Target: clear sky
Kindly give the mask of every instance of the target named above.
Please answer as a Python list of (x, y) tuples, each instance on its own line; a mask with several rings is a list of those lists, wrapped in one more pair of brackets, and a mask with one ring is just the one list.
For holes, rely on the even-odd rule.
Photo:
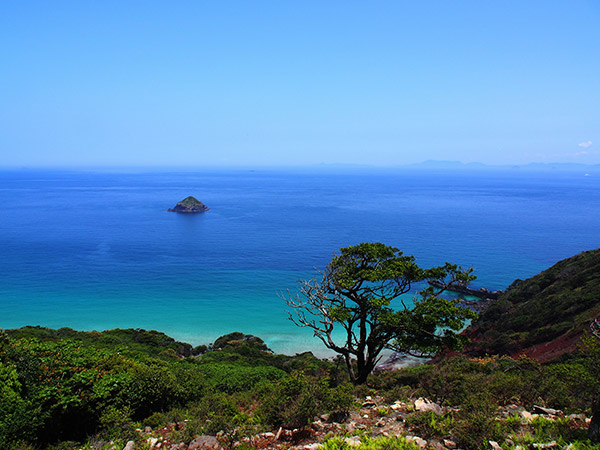
[(0, 166), (203, 165), (292, 165), (330, 163), (401, 165), (432, 159), (495, 164), (538, 162), (600, 163), (600, 1), (350, 1), (82, 1), (25, 1), (0, 2)]

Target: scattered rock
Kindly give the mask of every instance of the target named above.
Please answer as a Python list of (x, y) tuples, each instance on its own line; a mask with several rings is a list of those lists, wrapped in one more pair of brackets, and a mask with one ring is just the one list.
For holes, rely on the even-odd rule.
[(207, 435), (202, 435), (193, 440), (189, 445), (188, 450), (207, 450), (218, 449), (221, 447), (216, 437)]
[(279, 440), (283, 431), (283, 429), (284, 428), (280, 427), (276, 435), (275, 434), (275, 439), (276, 441)]
[(406, 436), (405, 439), (409, 442), (414, 442), (419, 448), (424, 449), (427, 445), (427, 441), (424, 439), (420, 437), (416, 436)]
[(325, 427), (324, 423), (318, 419), (310, 424), (311, 428), (312, 428), (316, 431), (323, 430)]
[(453, 440), (444, 439), (443, 442), (444, 446), (449, 449), (451, 450), (456, 449), (457, 445), (456, 442), (452, 441)]
[(523, 420), (527, 423), (531, 422), (531, 421), (533, 418), (531, 413), (527, 411), (524, 410), (520, 412), (520, 414)]
[(401, 402), (397, 401), (389, 407), (395, 411), (405, 409), (406, 407), (406, 405)]
[(491, 449), (494, 450), (502, 450), (502, 447), (497, 443), (499, 442), (493, 441), (488, 441), (489, 444)]
[(533, 443), (531, 447), (534, 449), (546, 449), (551, 448), (558, 447), (558, 445), (556, 441), (552, 441), (548, 443)]
[(134, 450), (135, 448), (135, 442), (133, 441), (128, 441), (123, 449), (124, 450)]
[(437, 441), (430, 441), (428, 446), (434, 450), (447, 450), (446, 448), (441, 442)]
[(158, 438), (152, 437), (151, 437), (146, 440), (150, 447), (150, 448), (154, 448), (157, 444), (158, 442)]
[(561, 416), (565, 414), (560, 410), (553, 409), (551, 408), (547, 408), (536, 405), (534, 405), (533, 408), (533, 413), (544, 414), (550, 415)]
[(420, 398), (415, 401), (414, 405), (416, 410), (422, 412), (428, 411), (432, 411), (438, 415), (442, 415), (443, 413), (441, 406), (436, 403), (430, 401), (429, 399)]
[(348, 437), (344, 438), (344, 440), (348, 445), (352, 447), (356, 447), (360, 445), (361, 443), (361, 441), (359, 437), (357, 436), (351, 436), (353, 437)]
[(303, 445), (305, 446), (301, 447), (302, 449), (307, 450), (316, 450), (320, 448), (321, 446), (321, 444), (317, 443), (310, 443), (312, 444)]
[(259, 434), (260, 437), (265, 439), (274, 438), (275, 436), (275, 434), (271, 432), (264, 432)]

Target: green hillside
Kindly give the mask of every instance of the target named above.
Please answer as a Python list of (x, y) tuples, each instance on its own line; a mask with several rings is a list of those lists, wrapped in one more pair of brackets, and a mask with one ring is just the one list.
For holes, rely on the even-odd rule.
[(469, 350), (472, 353), (511, 354), (525, 353), (542, 361), (550, 360), (566, 352), (574, 350), (580, 338), (593, 319), (599, 316), (600, 308), (600, 249), (584, 252), (559, 262), (550, 268), (531, 278), (524, 281), (516, 280), (501, 297), (482, 313), (477, 321), (472, 324), (468, 333), (473, 342)]

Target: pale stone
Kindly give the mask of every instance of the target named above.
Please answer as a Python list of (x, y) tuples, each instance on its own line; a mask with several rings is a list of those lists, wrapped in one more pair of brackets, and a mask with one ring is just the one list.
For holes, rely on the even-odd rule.
[(406, 441), (410, 442), (414, 442), (417, 446), (421, 448), (425, 448), (427, 445), (427, 441), (417, 436), (412, 436), (410, 435), (405, 437)]
[(548, 408), (536, 405), (534, 405), (533, 408), (533, 412), (541, 414), (554, 415), (559, 416), (563, 414), (564, 413), (560, 410), (552, 409), (553, 408)]
[(360, 445), (361, 443), (361, 441), (359, 437), (355, 436), (351, 437), (348, 437), (344, 438), (344, 440), (348, 445), (352, 447), (356, 447)]
[(316, 450), (320, 448), (321, 446), (321, 444), (317, 443), (311, 443), (313, 444), (308, 444), (302, 447), (303, 449), (308, 450)]
[(532, 414), (527, 411), (524, 410), (520, 412), (521, 417), (527, 422), (530, 422), (532, 419)]
[(457, 446), (456, 442), (452, 441), (453, 440), (444, 439), (443, 443), (445, 447), (452, 450), (456, 448)]
[(488, 441), (489, 444), (491, 449), (494, 450), (502, 450), (502, 447), (497, 443), (499, 442), (493, 441)]
[(263, 432), (265, 433), (260, 433), (259, 436), (263, 438), (274, 438), (275, 436), (275, 434), (271, 432)]
[(442, 415), (443, 411), (440, 405), (427, 399), (420, 398), (415, 401), (414, 405), (416, 410), (423, 412), (428, 411), (432, 411), (438, 415)]
[(558, 445), (556, 441), (552, 441), (548, 443), (536, 443), (532, 444), (533, 449), (534, 448), (541, 449), (547, 449), (557, 447)]
[(202, 435), (193, 440), (189, 445), (188, 450), (201, 450), (216, 449), (221, 447), (217, 439), (213, 436), (206, 435)]

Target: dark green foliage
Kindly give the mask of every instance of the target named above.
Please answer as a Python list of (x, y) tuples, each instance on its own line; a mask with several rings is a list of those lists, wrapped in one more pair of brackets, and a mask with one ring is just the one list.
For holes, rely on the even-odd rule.
[(277, 380), (285, 376), (285, 372), (280, 369), (274, 367), (262, 366), (254, 367), (235, 364), (216, 363), (214, 364), (200, 366), (199, 370), (207, 381), (206, 386), (211, 390), (228, 393), (233, 393), (247, 391), (251, 389), (260, 382)]
[[(233, 346), (231, 335), (220, 341), (226, 343), (222, 350), (208, 352), (199, 357), (184, 358), (176, 353), (178, 349), (191, 347), (177, 342), (161, 333), (138, 330), (113, 330), (102, 333), (85, 333), (67, 329), (56, 330), (34, 327), (11, 331), (12, 339), (5, 333), (0, 334), (0, 448), (10, 448), (22, 440), (43, 446), (58, 441), (79, 441), (96, 432), (108, 439), (132, 435), (135, 422), (158, 412), (181, 408), (192, 403), (205, 406), (205, 422), (199, 423), (204, 432), (220, 427), (230, 420), (238, 425), (231, 429), (241, 430), (252, 421), (238, 407), (257, 385), (263, 386), (285, 377), (287, 369), (305, 364), (315, 372), (327, 375), (334, 364), (319, 361), (308, 353), (297, 358), (271, 354), (261, 340), (250, 336)], [(221, 412), (206, 412), (220, 404)], [(237, 395), (235, 400), (227, 394)]]
[(262, 351), (270, 351), (262, 339), (252, 335), (247, 335), (240, 332), (235, 332), (222, 336), (215, 341), (212, 346), (214, 350), (221, 350), (227, 346), (236, 347), (234, 348), (247, 347)]
[(515, 353), (536, 344), (547, 342), (562, 336), (579, 336), (593, 318), (597, 317), (600, 307), (600, 249), (580, 253), (573, 257), (561, 261), (545, 271), (525, 281), (518, 280), (510, 286), (507, 292), (482, 313), (477, 321), (473, 323), (471, 337), (478, 342), (472, 346), (472, 351), (481, 353)]
[(456, 421), (454, 431), (456, 442), (460, 447), (469, 449), (488, 448), (487, 444), (488, 440), (501, 441), (506, 434), (507, 429), (505, 424), (499, 421), (495, 420), (495, 414), (497, 410), (497, 404), (492, 396), (487, 392), (475, 392), (474, 394), (467, 397), (456, 415)]
[(148, 331), (140, 329), (116, 329), (99, 332), (95, 331), (89, 332), (76, 331), (69, 328), (63, 328), (56, 330), (43, 327), (28, 326), (18, 329), (5, 331), (11, 338), (31, 338), (43, 341), (57, 341), (67, 339), (73, 342), (77, 342), (79, 346), (86, 347), (91, 346), (109, 348), (118, 352), (133, 355), (140, 353), (152, 356), (157, 356), (165, 350), (173, 350), (177, 357), (191, 356), (192, 350), (192, 345), (176, 341), (163, 333), (154, 330)]
[[(475, 318), (476, 314), (468, 309), (459, 307), (456, 302), (437, 297), (440, 293), (453, 283), (467, 283), (473, 280), (472, 269), (464, 270), (450, 263), (429, 269), (423, 269), (416, 264), (413, 256), (404, 255), (399, 249), (379, 243), (362, 243), (340, 249), (340, 254), (334, 256), (321, 275), (320, 280), (315, 279), (301, 282), (300, 295), (286, 298), (287, 305), (294, 309), (289, 317), (296, 325), (311, 328), (324, 345), (343, 357), (349, 377), (354, 384), (363, 384), (374, 369), (380, 354), (385, 348), (418, 356), (430, 356), (445, 348), (457, 349), (462, 347), (463, 339), (457, 332), (461, 330), (466, 320)], [(400, 297), (412, 291), (416, 284), (426, 281), (436, 282), (441, 288), (428, 287), (420, 292), (420, 298), (413, 307), (408, 307)], [(343, 338), (337, 340), (333, 329), (341, 329)]]
[(326, 379), (308, 376), (300, 372), (296, 372), (272, 384), (266, 385), (261, 393), (262, 402), (259, 411), (265, 422), (274, 426), (283, 426), (289, 428), (298, 428), (306, 426), (315, 416), (330, 410), (349, 407), (352, 400), (351, 389), (349, 385), (343, 385), (332, 388)]

